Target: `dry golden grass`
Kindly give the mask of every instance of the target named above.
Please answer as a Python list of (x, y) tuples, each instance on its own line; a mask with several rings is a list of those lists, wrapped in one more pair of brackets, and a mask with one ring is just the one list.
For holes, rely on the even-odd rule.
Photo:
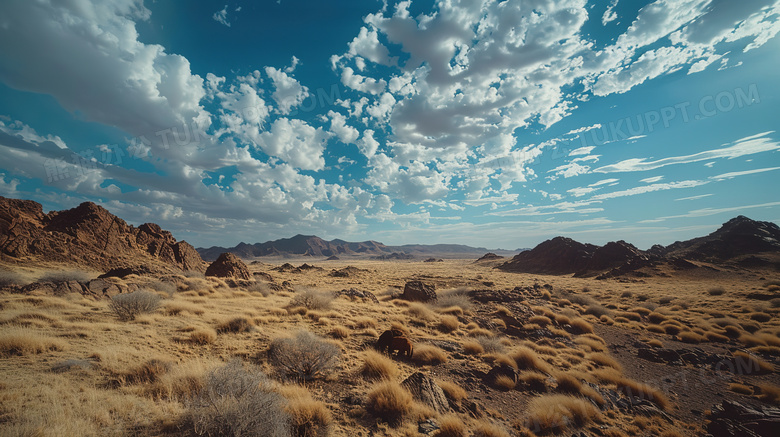
[(358, 317), (351, 320), (354, 325), (355, 329), (364, 329), (369, 328), (376, 329), (377, 325), (376, 321), (370, 317), (362, 316), (364, 317)]
[(437, 329), (445, 333), (450, 333), (455, 331), (460, 328), (460, 323), (457, 317), (453, 315), (442, 315), (440, 319)]
[(586, 358), (596, 364), (597, 364), (597, 367), (608, 367), (616, 370), (620, 372), (624, 371), (623, 370), (619, 362), (610, 356), (606, 354), (597, 352), (586, 355)]
[(333, 326), (329, 332), (330, 336), (337, 339), (344, 339), (350, 336), (350, 332), (349, 328), (341, 325)]
[(747, 374), (756, 373), (761, 374), (774, 372), (774, 366), (771, 364), (755, 356), (742, 351), (736, 351), (731, 354), (735, 357), (736, 367)]
[(60, 351), (66, 349), (68, 345), (63, 340), (42, 335), (30, 329), (18, 327), (5, 327), (0, 335), (0, 354), (5, 356), (12, 355), (21, 355), (38, 354), (50, 351)]
[(418, 322), (430, 322), (435, 320), (436, 316), (435, 312), (426, 305), (422, 303), (416, 302), (410, 302), (407, 309), (407, 314), (412, 317), (412, 320)]
[(431, 345), (421, 344), (415, 346), (413, 352), (412, 361), (421, 365), (436, 365), (445, 363), (447, 360), (447, 355), (444, 351), (437, 347)]
[(371, 350), (367, 350), (364, 354), (363, 363), (359, 371), (361, 375), (368, 379), (390, 379), (395, 377), (399, 374), (399, 370), (396, 364), (386, 356), (378, 352)]
[(657, 339), (652, 339), (647, 342), (647, 344), (650, 346), (658, 348), (663, 348), (664, 346), (663, 342)]
[(590, 403), (580, 398), (567, 395), (555, 394), (557, 395), (545, 395), (535, 398), (529, 402), (527, 409), (528, 414), (525, 426), (537, 434), (545, 434), (562, 431), (571, 428), (578, 428), (594, 421), (601, 421), (601, 415), (598, 409)]
[(761, 392), (757, 394), (759, 399), (763, 401), (777, 406), (780, 405), (780, 387), (776, 385), (767, 383), (757, 384)]
[(435, 437), (468, 437), (468, 431), (466, 426), (459, 417), (453, 414), (443, 415), (439, 420), (440, 429), (433, 434)]
[(491, 337), (495, 335), (494, 332), (484, 328), (477, 327), (475, 328), (469, 329), (468, 335), (472, 337)]
[(520, 370), (536, 370), (545, 373), (549, 373), (550, 367), (548, 363), (541, 359), (535, 351), (529, 348), (520, 346), (508, 355), (516, 362), (516, 367)]
[(581, 334), (589, 333), (593, 333), (593, 327), (590, 323), (585, 320), (581, 318), (577, 318), (572, 320), (570, 324), (575, 332)]
[(446, 396), (450, 399), (455, 402), (459, 402), (467, 398), (468, 398), (468, 392), (460, 386), (450, 381), (438, 381), (437, 383), (444, 392)]
[(393, 381), (385, 381), (377, 384), (368, 392), (366, 403), (366, 407), (369, 412), (379, 418), (393, 425), (398, 425), (405, 415), (409, 414), (412, 408), (413, 400), (412, 395), (398, 383)]
[(736, 393), (747, 395), (752, 395), (753, 391), (752, 387), (743, 384), (737, 383), (729, 383), (728, 388), (732, 391)]
[(204, 314), (205, 310), (201, 307), (195, 304), (186, 301), (178, 300), (173, 301), (169, 301), (164, 303), (163, 308), (163, 312), (168, 315), (178, 315), (182, 313), (188, 313), (192, 315), (200, 315)]
[(589, 351), (598, 352), (602, 352), (606, 351), (606, 345), (602, 342), (590, 338), (582, 337), (578, 337), (574, 342), (578, 344), (587, 347)]
[(210, 328), (198, 328), (190, 333), (189, 340), (193, 343), (202, 345), (209, 344), (213, 343), (217, 338), (217, 334), (215, 330)]
[(516, 385), (516, 381), (513, 379), (505, 375), (498, 375), (493, 382), (493, 386), (498, 390), (507, 391), (514, 389)]
[(309, 391), (304, 387), (293, 385), (280, 387), (279, 392), (287, 399), (287, 403), (284, 409), (290, 416), (294, 433), (295, 436), (308, 437), (326, 436), (330, 434), (330, 429), (333, 419), (330, 411), (324, 403), (314, 399)]
[(706, 341), (706, 337), (703, 336), (691, 331), (684, 331), (679, 334), (680, 340), (683, 342), (691, 344), (697, 344)]
[(483, 422), (478, 422), (473, 430), (473, 437), (510, 437), (510, 435), (505, 429), (500, 426), (496, 424)]
[(484, 353), (484, 349), (482, 345), (477, 341), (466, 340), (462, 343), (462, 347), (465, 353), (469, 355), (479, 355)]
[(537, 315), (529, 318), (528, 321), (530, 323), (536, 324), (542, 327), (546, 327), (546, 326), (551, 324), (552, 323), (551, 318), (541, 315)]
[(248, 332), (254, 329), (253, 321), (246, 317), (235, 317), (228, 320), (222, 322), (217, 325), (217, 332), (222, 333), (237, 333)]

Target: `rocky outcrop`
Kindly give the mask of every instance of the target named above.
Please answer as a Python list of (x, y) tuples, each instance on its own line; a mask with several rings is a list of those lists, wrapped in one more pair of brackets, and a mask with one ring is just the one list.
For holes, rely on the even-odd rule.
[(505, 257), (497, 255), (497, 254), (490, 252), (489, 252), (484, 255), (476, 260), (476, 262), (487, 261), (491, 261), (504, 259)]
[(374, 241), (354, 242), (349, 242), (342, 240), (334, 240), (328, 241), (316, 236), (296, 235), (297, 236), (262, 243), (248, 244), (243, 242), (232, 248), (217, 247), (199, 248), (199, 252), (204, 259), (211, 260), (216, 259), (221, 253), (230, 252), (244, 258), (251, 258), (261, 256), (298, 255), (333, 257), (338, 255), (367, 254), (379, 254), (387, 252), (385, 245)]
[(780, 408), (770, 407), (753, 407), (733, 401), (724, 401), (720, 404), (714, 406), (711, 410), (710, 418), (711, 422), (707, 425), (707, 431), (714, 437), (774, 437), (780, 429)]
[(442, 389), (428, 376), (420, 372), (416, 372), (403, 381), (402, 386), (406, 388), (412, 395), (415, 399), (432, 408), (438, 413), (443, 414), (450, 410), (449, 402)]
[(580, 243), (569, 238), (561, 237), (556, 237), (540, 244), (531, 250), (522, 252), (497, 268), (506, 271), (524, 273), (549, 274), (568, 274), (582, 271), (587, 267), (598, 246)]
[(185, 241), (177, 242), (170, 232), (161, 229), (158, 225), (149, 223), (135, 228), (102, 207), (90, 202), (81, 203), (77, 208), (44, 214), (41, 205), (32, 201), (12, 199), (0, 197), (0, 255), (4, 260), (12, 262), (54, 262), (71, 263), (102, 270), (141, 265), (148, 266), (156, 271), (188, 270), (203, 272), (206, 266), (195, 249)]
[(220, 255), (206, 270), (205, 275), (226, 278), (249, 280), (252, 276), (247, 266), (242, 260), (232, 253), (227, 252)]
[(768, 252), (780, 252), (780, 227), (774, 223), (751, 220), (744, 216), (738, 216), (725, 223), (716, 231), (706, 236), (685, 241), (673, 243), (663, 249), (663, 253), (668, 256), (678, 256), (696, 260), (713, 261), (726, 260), (745, 255), (751, 255)]
[(420, 281), (410, 281), (405, 284), (404, 291), (400, 297), (402, 299), (410, 301), (429, 302), (438, 300), (438, 297), (435, 291), (435, 287), (430, 284), (426, 284)]

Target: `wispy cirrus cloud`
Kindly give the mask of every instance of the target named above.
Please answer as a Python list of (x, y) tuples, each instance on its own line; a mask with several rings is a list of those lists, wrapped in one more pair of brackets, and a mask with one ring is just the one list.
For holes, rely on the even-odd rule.
[(646, 158), (632, 158), (613, 164), (596, 168), (592, 172), (603, 173), (648, 171), (671, 165), (690, 163), (715, 159), (730, 159), (764, 152), (780, 150), (780, 141), (769, 136), (775, 131), (768, 131), (740, 139), (726, 147), (704, 151), (695, 154), (669, 157), (651, 161)]

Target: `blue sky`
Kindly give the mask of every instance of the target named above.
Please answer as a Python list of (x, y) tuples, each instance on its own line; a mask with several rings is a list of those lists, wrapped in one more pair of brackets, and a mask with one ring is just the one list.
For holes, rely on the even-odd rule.
[(531, 246), (559, 234), (598, 244), (622, 238), (642, 248), (706, 234), (736, 214), (780, 223), (780, 200), (776, 188), (780, 171), (780, 81), (780, 1), (678, 0), (638, 1), (347, 1), (334, 3), (287, 0), (216, 2), (113, 0), (11, 0), (0, 3), (0, 196), (38, 200), (46, 210), (69, 208), (87, 200), (99, 203), (132, 224), (155, 222), (198, 247), (264, 241), (301, 233), (351, 240), (373, 239), (387, 243), (458, 243), (508, 249)]

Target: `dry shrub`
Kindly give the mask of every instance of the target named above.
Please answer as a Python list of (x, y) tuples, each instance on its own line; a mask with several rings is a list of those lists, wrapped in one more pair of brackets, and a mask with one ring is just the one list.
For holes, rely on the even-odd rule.
[(536, 352), (529, 348), (521, 346), (514, 350), (509, 356), (516, 362), (516, 367), (520, 370), (534, 370), (546, 373), (550, 372), (550, 366), (538, 356)]
[(226, 321), (221, 323), (217, 327), (217, 331), (220, 333), (235, 333), (250, 332), (254, 327), (253, 322), (249, 319), (245, 317), (239, 316)]
[(664, 334), (666, 333), (664, 326), (659, 325), (655, 324), (651, 324), (646, 327), (647, 331), (655, 333)]
[(542, 327), (545, 327), (551, 324), (551, 319), (545, 316), (540, 315), (536, 315), (529, 318), (528, 321), (529, 323), (536, 324)]
[(157, 382), (164, 374), (168, 373), (172, 366), (170, 362), (163, 359), (151, 359), (137, 367), (116, 375), (119, 383), (122, 384), (147, 384)]
[(154, 398), (162, 398), (170, 400), (182, 400), (193, 396), (205, 386), (205, 376), (212, 370), (223, 363), (199, 360), (196, 359), (182, 363), (171, 365), (167, 372), (161, 374), (157, 374), (155, 381), (146, 387), (145, 392)]
[(599, 304), (591, 304), (586, 308), (585, 314), (589, 314), (598, 317), (611, 315), (611, 311)]
[(732, 354), (736, 362), (736, 368), (741, 371), (745, 371), (746, 374), (757, 373), (761, 374), (766, 373), (770, 373), (774, 371), (774, 366), (771, 364), (755, 356), (742, 351), (736, 351)]
[(603, 353), (597, 353), (599, 352), (586, 355), (586, 358), (591, 361), (598, 365), (598, 367), (603, 367), (605, 366), (616, 370), (622, 372), (622, 367), (619, 362), (612, 357)]
[(193, 343), (202, 345), (209, 344), (213, 343), (216, 339), (217, 335), (216, 331), (210, 328), (200, 328), (190, 333), (189, 341)]
[(0, 333), (0, 352), (3, 356), (37, 354), (49, 351), (58, 351), (63, 350), (67, 347), (66, 343), (59, 339), (43, 336), (28, 329), (16, 327), (4, 328), (2, 333)]
[(512, 311), (506, 307), (502, 305), (498, 305), (496, 308), (496, 315), (507, 317), (512, 317), (513, 315)]
[(412, 396), (408, 391), (395, 381), (384, 381), (374, 386), (367, 396), (366, 405), (367, 411), (392, 425), (398, 425), (402, 421), (403, 417), (411, 411), (413, 400)]
[(438, 381), (437, 383), (444, 392), (448, 399), (449, 399), (456, 403), (468, 398), (468, 392), (459, 385), (454, 383), (450, 381)]
[(464, 310), (461, 307), (457, 306), (449, 306), (451, 307), (447, 307), (439, 309), (438, 312), (442, 314), (446, 314), (450, 315), (461, 316), (464, 314)]
[(443, 315), (440, 319), (439, 325), (437, 327), (441, 332), (450, 333), (457, 330), (460, 326), (460, 323), (457, 317), (453, 315)]
[(722, 287), (718, 286), (719, 287), (714, 287), (707, 290), (707, 293), (712, 296), (720, 296), (724, 294), (726, 290)]
[(763, 401), (775, 405), (780, 405), (780, 388), (779, 386), (767, 383), (759, 384), (760, 393), (758, 393), (758, 398)]
[(646, 316), (651, 323), (658, 324), (659, 324), (667, 320), (667, 316), (663, 314), (656, 312), (652, 312)]
[(275, 339), (271, 342), (268, 353), (271, 363), (278, 368), (283, 375), (305, 381), (328, 377), (336, 368), (341, 356), (341, 351), (338, 346), (328, 342), (307, 331), (300, 331), (293, 337)]
[(469, 355), (479, 355), (484, 353), (484, 349), (482, 345), (477, 341), (472, 341), (466, 340), (468, 341), (463, 342), (462, 347), (465, 353)]
[(657, 339), (652, 339), (647, 342), (647, 343), (649, 346), (658, 348), (662, 348), (664, 347), (663, 342)]
[(347, 338), (350, 334), (350, 330), (344, 326), (340, 325), (337, 325), (332, 328), (329, 333), (330, 336), (337, 339), (342, 339)]
[(571, 324), (573, 331), (580, 334), (589, 333), (593, 333), (593, 327), (590, 323), (585, 320), (581, 318), (577, 318), (572, 320)]
[(258, 367), (244, 365), (240, 360), (234, 360), (229, 363), (212, 371), (206, 376), (203, 388), (185, 402), (187, 409), (183, 420), (195, 435), (246, 436), (268, 437), (266, 436), (289, 436), (290, 418), (285, 408), (286, 400), (272, 389), (271, 383)]
[(479, 336), (474, 338), (481, 346), (484, 352), (491, 353), (503, 353), (505, 349), (503, 344), (499, 338), (486, 336)]
[(164, 313), (168, 315), (177, 315), (181, 313), (186, 312), (195, 315), (201, 315), (205, 312), (201, 307), (191, 303), (182, 301), (177, 301), (173, 302), (167, 302), (164, 306)]
[(62, 282), (75, 281), (84, 282), (88, 281), (95, 276), (85, 271), (72, 269), (74, 270), (67, 270), (47, 272), (38, 278), (38, 282)]
[(17, 272), (2, 269), (0, 272), (0, 288), (11, 286), (22, 285), (26, 284), (27, 282), (23, 276)]
[(585, 346), (591, 351), (596, 352), (602, 352), (606, 351), (606, 346), (604, 343), (588, 338), (580, 337), (575, 340), (575, 343)]
[[(640, 315), (641, 316), (647, 317), (648, 315), (652, 313), (652, 309), (655, 309), (655, 304), (651, 302), (646, 302), (642, 306), (633, 308), (629, 310), (629, 312), (636, 313)], [(648, 308), (648, 306), (650, 307), (652, 308)]]
[(484, 422), (480, 422), (475, 426), (473, 433), (473, 437), (510, 437), (510, 435), (505, 429), (498, 425)]
[(582, 394), (583, 385), (579, 379), (569, 374), (563, 373), (557, 373), (555, 377), (557, 384), (556, 390), (562, 393), (578, 395)]
[(459, 287), (459, 288), (444, 290), (437, 293), (438, 298), (434, 305), (439, 308), (450, 308), (457, 307), (464, 311), (470, 310), (474, 305), (468, 295), (470, 289), (463, 287)]
[(499, 375), (493, 380), (493, 385), (496, 389), (504, 391), (508, 391), (514, 389), (516, 385), (516, 381), (508, 376), (506, 375)]
[(367, 350), (364, 354), (364, 362), (360, 369), (361, 375), (368, 379), (392, 379), (400, 373), (395, 363), (384, 355), (372, 350)]
[(444, 363), (447, 361), (447, 356), (445, 352), (439, 348), (431, 345), (422, 344), (414, 348), (413, 353), (412, 361), (420, 365), (436, 365)]
[(691, 331), (683, 331), (679, 336), (681, 341), (686, 343), (693, 344), (697, 344), (702, 342), (707, 339), (703, 336)]
[(662, 325), (666, 334), (673, 335), (678, 335), (683, 330), (680, 326), (672, 324), (667, 324), (669, 325)]
[(264, 297), (268, 297), (271, 293), (271, 289), (268, 283), (260, 282), (256, 282), (258, 281), (252, 283), (246, 288), (248, 292), (253, 293), (259, 293)]
[(352, 320), (354, 325), (355, 329), (364, 329), (369, 328), (376, 329), (377, 325), (376, 321), (370, 317), (358, 317)]
[(545, 374), (535, 371), (526, 371), (518, 373), (518, 381), (526, 385), (530, 390), (538, 392), (547, 392), (547, 384), (548, 378)]
[(737, 383), (730, 383), (729, 386), (729, 390), (733, 391), (733, 392), (745, 395), (752, 395), (753, 391), (752, 387), (743, 384)]
[(407, 308), (407, 312), (415, 321), (428, 322), (433, 321), (436, 317), (435, 313), (425, 304), (418, 302), (411, 302)]
[(439, 420), (440, 429), (433, 435), (437, 437), (467, 437), (468, 435), (467, 429), (460, 418), (453, 414), (443, 415)]
[(471, 329), (470, 328), (468, 335), (472, 337), (490, 337), (494, 335), (494, 333), (490, 330), (478, 327), (475, 328)]
[(627, 319), (633, 321), (641, 321), (641, 314), (638, 313), (634, 311), (621, 311), (623, 312), (618, 312), (616, 315), (625, 319)]
[(112, 297), (108, 307), (117, 314), (120, 320), (127, 321), (134, 320), (136, 316), (145, 313), (150, 313), (157, 309), (160, 305), (161, 297), (156, 293), (141, 289), (128, 293), (123, 293)]
[(296, 437), (324, 437), (329, 435), (332, 418), (331, 414), (325, 404), (314, 399), (307, 388), (295, 385), (296, 386), (283, 386), (279, 391), (287, 400), (287, 405), (283, 408), (290, 416), (292, 428), (292, 435)]
[(555, 395), (544, 395), (530, 401), (527, 408), (528, 414), (525, 426), (537, 434), (546, 434), (560, 431), (573, 427), (581, 427), (593, 421), (601, 421), (600, 411), (592, 404), (583, 399), (567, 395), (557, 394)]
[(297, 290), (289, 305), (290, 308), (298, 307), (302, 307), (308, 310), (321, 310), (328, 309), (335, 297), (332, 293), (323, 292), (311, 289), (304, 289), (302, 290)]
[(556, 314), (554, 319), (556, 323), (560, 326), (569, 324), (571, 323), (571, 319), (567, 316), (562, 314)]

